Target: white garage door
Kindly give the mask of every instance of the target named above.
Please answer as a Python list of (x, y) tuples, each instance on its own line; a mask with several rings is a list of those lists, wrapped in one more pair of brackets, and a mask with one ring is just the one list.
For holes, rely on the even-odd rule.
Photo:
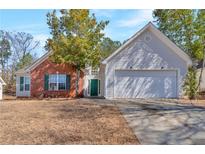
[(114, 97), (117, 98), (176, 98), (177, 96), (177, 74), (175, 70), (130, 70), (116, 70), (115, 72), (114, 93)]

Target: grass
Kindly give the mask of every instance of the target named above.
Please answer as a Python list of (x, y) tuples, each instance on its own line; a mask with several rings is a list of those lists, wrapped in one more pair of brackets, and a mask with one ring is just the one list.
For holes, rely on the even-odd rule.
[(83, 99), (79, 99), (77, 100), (12, 100), (8, 101), (0, 102), (0, 144), (138, 144), (138, 141), (132, 131), (128, 126), (117, 107), (112, 106), (101, 105), (91, 102), (95, 100)]

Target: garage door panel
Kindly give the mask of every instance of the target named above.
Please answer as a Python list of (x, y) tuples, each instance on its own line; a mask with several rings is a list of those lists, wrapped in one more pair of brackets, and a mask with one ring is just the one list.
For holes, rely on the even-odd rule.
[(116, 98), (172, 98), (176, 97), (176, 71), (116, 71), (115, 76), (114, 94)]

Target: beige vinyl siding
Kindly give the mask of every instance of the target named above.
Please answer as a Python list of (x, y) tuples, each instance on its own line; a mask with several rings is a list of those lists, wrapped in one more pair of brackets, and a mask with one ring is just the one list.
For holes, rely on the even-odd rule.
[[(29, 89), (29, 91), (24, 91), (26, 90), (20, 91), (20, 77), (29, 77), (30, 79), (30, 75), (28, 74), (20, 74), (22, 75), (17, 75), (16, 78), (16, 96), (19, 97), (30, 97), (30, 91)], [(31, 85), (30, 83), (30, 88), (31, 89)]]
[[(181, 97), (182, 93), (182, 88), (183, 80), (185, 77), (187, 70), (187, 63), (183, 60), (174, 52), (162, 42), (159, 38), (155, 36), (155, 34), (147, 29), (127, 46), (110, 60), (107, 64), (105, 70), (105, 97), (108, 98), (114, 98), (114, 84), (115, 70), (118, 69), (151, 69), (149, 70), (156, 69), (178, 69), (179, 74), (178, 79), (178, 84), (179, 94)], [(151, 39), (147, 41), (145, 38), (147, 36), (151, 37), (149, 38)]]

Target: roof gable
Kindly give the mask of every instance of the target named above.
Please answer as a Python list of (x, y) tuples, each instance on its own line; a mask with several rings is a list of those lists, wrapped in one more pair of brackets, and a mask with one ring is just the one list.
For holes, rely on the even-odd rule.
[(104, 64), (105, 64), (110, 61), (114, 57), (118, 54), (125, 48), (130, 44), (137, 38), (145, 31), (149, 29), (152, 32), (159, 38), (161, 42), (162, 42), (172, 50), (170, 51), (172, 51), (177, 55), (183, 60), (187, 63), (187, 66), (192, 64), (192, 62), (189, 56), (183, 51), (178, 47), (167, 37), (160, 31), (150, 22), (146, 25), (139, 31), (135, 34), (124, 44), (114, 52), (107, 58), (101, 63)]
[[(24, 68), (17, 71), (16, 74), (21, 74), (30, 73), (30, 71), (34, 70), (34, 69), (46, 60), (47, 60), (52, 53), (53, 52), (48, 52), (46, 53), (41, 57), (35, 61), (30, 65)], [(84, 69), (80, 69), (83, 71), (84, 71)]]
[(42, 57), (41, 57), (35, 61), (29, 66), (25, 69), (28, 70), (30, 71), (34, 69), (44, 61), (49, 58), (49, 56), (53, 53), (50, 52), (45, 53)]
[(17, 71), (16, 74), (19, 74), (28, 73), (39, 65), (44, 61), (49, 58), (49, 57), (51, 53), (52, 52), (48, 52), (46, 53), (41, 57), (35, 61), (30, 65), (24, 68)]

